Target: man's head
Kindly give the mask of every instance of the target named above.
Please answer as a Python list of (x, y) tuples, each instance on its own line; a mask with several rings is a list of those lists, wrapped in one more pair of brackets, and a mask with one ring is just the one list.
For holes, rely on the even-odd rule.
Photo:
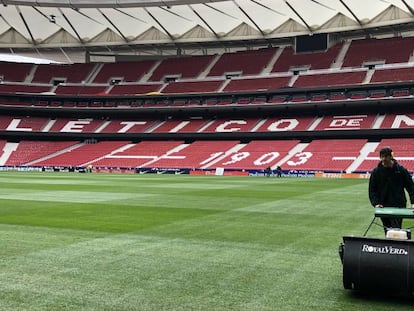
[(380, 151), (379, 153), (380, 157), (380, 158), (390, 156), (392, 159), (393, 153), (393, 152), (391, 148), (391, 147), (386, 146), (388, 147), (383, 147)]
[(393, 152), (391, 148), (391, 147), (386, 146), (388, 147), (383, 147), (380, 151), (380, 153), (379, 153), (382, 164), (385, 167), (392, 167), (393, 163)]

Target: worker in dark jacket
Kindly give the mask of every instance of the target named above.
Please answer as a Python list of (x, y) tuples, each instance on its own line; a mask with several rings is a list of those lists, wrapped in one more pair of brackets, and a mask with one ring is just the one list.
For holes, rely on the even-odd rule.
[[(372, 205), (377, 208), (388, 207), (407, 208), (407, 203), (406, 196), (404, 190), (406, 190), (410, 198), (411, 208), (414, 208), (414, 183), (412, 177), (406, 168), (398, 163), (394, 158), (392, 150), (390, 147), (385, 147), (380, 150), (380, 161), (377, 166), (372, 170), (369, 182), (369, 198)], [(388, 228), (401, 228), (402, 224), (402, 218), (388, 218), (385, 217), (381, 218), (384, 228), (385, 233)]]

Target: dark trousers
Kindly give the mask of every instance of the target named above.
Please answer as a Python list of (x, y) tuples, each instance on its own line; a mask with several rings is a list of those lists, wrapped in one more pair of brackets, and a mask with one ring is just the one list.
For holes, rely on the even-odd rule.
[(383, 217), (384, 218), (381, 218), (382, 223), (383, 223), (384, 229), (385, 235), (387, 231), (387, 229), (392, 228), (397, 228), (401, 229), (402, 227), (402, 218), (389, 218)]

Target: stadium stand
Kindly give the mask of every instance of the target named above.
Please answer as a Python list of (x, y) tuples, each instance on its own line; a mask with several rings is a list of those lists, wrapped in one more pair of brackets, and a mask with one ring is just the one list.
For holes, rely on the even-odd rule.
[(168, 58), (161, 60), (160, 64), (156, 67), (148, 81), (164, 81), (166, 77), (170, 77), (172, 79), (177, 78), (184, 79), (193, 78), (197, 78), (200, 74), (206, 70), (208, 66), (214, 59), (214, 55), (203, 55), (199, 56), (193, 56), (177, 58)]
[(211, 69), (208, 74), (208, 76), (222, 76), (227, 74), (238, 73), (245, 76), (248, 75), (259, 75), (267, 66), (276, 52), (276, 48), (269, 48), (265, 49), (262, 49), (250, 51), (239, 51), (235, 53), (226, 53), (222, 54), (218, 60)]
[(74, 148), (67, 149), (61, 150), (64, 152), (59, 152), (52, 154), (45, 158), (45, 157), (36, 161), (32, 161), (30, 165), (39, 166), (61, 166), (65, 167), (70, 166), (70, 167), (85, 166), (85, 164), (103, 157), (107, 155), (126, 144), (124, 141), (108, 141), (104, 142), (101, 142), (90, 144), (81, 143), (72, 147)]
[(53, 84), (53, 81), (56, 80), (68, 83), (80, 83), (87, 80), (88, 76), (89, 76), (96, 65), (91, 63), (88, 64), (84, 63), (77, 63), (73, 64), (41, 64), (37, 65), (34, 74), (33, 78), (31, 82), (36, 83), (44, 83)]
[(104, 95), (107, 88), (107, 86), (103, 86), (83, 85), (65, 85), (61, 84), (59, 85), (58, 85), (55, 91), (56, 94), (61, 95)]
[(414, 71), (412, 67), (408, 67), (404, 68), (376, 69), (370, 81), (371, 83), (392, 82), (414, 81)]
[(6, 116), (2, 115), (0, 118), (0, 131), (18, 131), (25, 132), (23, 131), (36, 132), (41, 132), (49, 121), (49, 118), (45, 117), (41, 117), (29, 116), (22, 117)]
[(170, 93), (170, 94), (174, 93), (178, 94), (183, 93), (206, 93), (211, 92), (209, 93), (217, 92), (222, 84), (224, 80), (206, 80), (202, 81), (180, 81), (172, 82), (168, 83), (166, 87), (162, 89), (162, 93)]
[(153, 166), (161, 168), (187, 168), (192, 169), (199, 168), (215, 159), (227, 154), (240, 142), (238, 141), (231, 140), (227, 141), (197, 141), (188, 145), (182, 145), (182, 149), (176, 151), (152, 161), (147, 162), (144, 166)]
[(352, 139), (330, 140), (316, 140), (318, 139), (312, 141), (299, 152), (295, 153), (290, 159), (283, 163), (281, 163), (283, 169), (294, 170), (307, 170), (326, 171), (345, 172), (348, 168), (358, 157), (363, 146), (367, 143), (367, 139)]
[(375, 149), (368, 153), (360, 165), (356, 169), (356, 171), (362, 171), (360, 172), (370, 171), (378, 164), (379, 160), (379, 152), (382, 147), (387, 146), (392, 146), (394, 156), (398, 162), (406, 167), (409, 171), (414, 172), (414, 138), (394, 138), (392, 139), (382, 139), (377, 145)]
[(245, 91), (256, 91), (269, 90), (273, 90), (289, 86), (289, 81), (290, 83), (291, 76), (277, 77), (255, 78), (241, 78), (243, 79), (237, 78), (231, 79), (229, 83), (225, 86), (223, 90), (224, 92)]
[(12, 152), (5, 165), (16, 166), (24, 166), (29, 164), (44, 157), (49, 156), (78, 144), (78, 142), (72, 141), (22, 141), (17, 144), (16, 149)]
[(116, 85), (115, 85), (110, 89), (109, 94), (112, 95), (130, 95), (145, 94), (155, 92), (159, 92), (162, 86), (162, 84), (152, 84), (148, 83), (142, 84), (125, 84), (121, 83)]
[(33, 64), (27, 63), (23, 63), (7, 62), (1, 61), (0, 64), (0, 76), (2, 77), (1, 81), (16, 82), (25, 82), (26, 79), (29, 75), (33, 67)]
[(259, 120), (256, 118), (248, 118), (238, 119), (232, 118), (234, 119), (224, 120), (220, 119), (209, 122), (206, 127), (202, 128), (202, 132), (249, 132), (257, 125)]
[[(404, 146), (411, 138), (399, 138), (394, 130), (410, 132), (414, 126), (414, 115), (409, 112), (413, 90), (411, 84), (413, 77), (409, 58), (414, 46), (412, 38), (398, 38), (349, 40), (349, 49), (342, 41), (323, 52), (294, 54), (293, 47), (268, 48), (211, 55), (163, 58), (158, 60), (117, 63), (31, 65), (18, 67), (20, 77), (14, 76), (9, 66), (4, 63), (4, 77), (11, 80), (0, 84), (0, 105), (3, 109), (0, 119), (0, 129), (5, 147), (15, 148), (8, 158), (7, 165), (91, 165), (136, 167), (144, 169), (214, 169), (218, 167), (234, 170), (262, 170), (269, 166), (282, 165), (284, 170), (351, 171), (367, 171), (377, 159), (374, 148), (378, 142)], [(394, 147), (404, 162), (412, 169), (411, 150)], [(58, 145), (48, 139), (56, 140), (59, 133), (69, 134), (68, 141)], [(390, 43), (400, 46), (397, 55), (390, 55)], [(103, 135), (104, 139), (93, 139), (91, 143), (84, 143), (96, 134)], [(26, 132), (37, 138), (44, 136), (41, 141), (27, 137)], [(17, 108), (29, 109), (19, 114)], [(229, 73), (237, 76), (223, 77)], [(59, 114), (67, 109), (67, 115)], [(392, 138), (383, 138), (384, 133)], [(74, 147), (70, 152), (66, 146)]]
[(324, 116), (318, 124), (318, 125), (314, 127), (314, 130), (350, 130), (371, 129), (373, 126), (377, 116), (373, 114), (371, 115), (366, 115), (362, 114), (360, 115), (351, 115), (329, 116)]
[(404, 88), (400, 89), (396, 89), (391, 91), (391, 96), (394, 97), (407, 97), (411, 95), (410, 92), (411, 91), (407, 88)]
[(157, 126), (152, 129), (151, 133), (195, 133), (199, 131), (209, 120), (165, 120), (167, 121), (163, 121)]
[(273, 117), (267, 118), (260, 124), (259, 124), (255, 130), (258, 132), (268, 132), (266, 131), (275, 132), (298, 131), (304, 131), (308, 129), (315, 120), (316, 117), (312, 116), (303, 116), (305, 117), (297, 116), (287, 116), (285, 117)]
[(328, 86), (345, 85), (354, 85), (359, 84), (363, 82), (367, 73), (367, 70), (360, 71), (351, 71), (347, 72), (345, 71), (341, 71), (333, 73), (319, 74), (307, 74), (299, 75), (293, 86), (299, 88)]
[(386, 114), (385, 115), (380, 128), (385, 129), (391, 129), (408, 128), (412, 128), (414, 125), (414, 114), (410, 113), (404, 113), (398, 114), (392, 113), (388, 113)]
[(288, 96), (286, 95), (272, 95), (274, 96), (270, 96), (270, 97), (267, 101), (268, 104), (277, 104), (284, 103), (287, 99)]
[(365, 64), (374, 63), (383, 63), (387, 64), (398, 63), (407, 63), (414, 49), (414, 37), (408, 37), (404, 38), (400, 37), (392, 37), (394, 38), (374, 39), (368, 39), (352, 40), (349, 48), (344, 58), (342, 67), (360, 67)]
[(55, 119), (50, 121), (50, 124), (48, 124), (48, 132), (67, 132), (78, 133), (82, 132), (86, 133), (88, 132), (90, 133), (95, 131), (102, 122), (102, 120), (96, 119), (84, 118), (86, 119), (71, 119), (61, 118)]
[(9, 84), (3, 83), (5, 84), (0, 84), (0, 93), (8, 93), (12, 94), (23, 93), (30, 93), (34, 94), (38, 93), (50, 92), (52, 88), (52, 85), (44, 85), (24, 84)]
[(147, 61), (127, 62), (105, 63), (99, 68), (92, 82), (95, 83), (104, 83), (109, 84), (112, 79), (118, 79), (124, 82), (136, 82), (140, 80), (146, 74), (151, 71), (151, 68), (156, 65), (156, 61), (152, 60)]
[(289, 46), (285, 47), (282, 53), (272, 68), (271, 72), (287, 72), (290, 70), (294, 70), (299, 68), (304, 69), (310, 69), (314, 70), (319, 69), (326, 69), (331, 68), (337, 57), (343, 44), (339, 43), (331, 47), (327, 51), (323, 51), (308, 53), (295, 53), (293, 47)]
[[(132, 120), (128, 119), (121, 120), (108, 120), (104, 121), (96, 128), (95, 132), (102, 133), (135, 133), (139, 132), (142, 133), (148, 131), (154, 127), (154, 126), (160, 122), (156, 120), (144, 120), (136, 119)], [(87, 127), (83, 130), (87, 131)]]
[(275, 167), (277, 163), (287, 155), (289, 151), (293, 149), (300, 141), (299, 140), (281, 141), (263, 141), (252, 141), (246, 144), (242, 144), (240, 148), (214, 164), (207, 165), (203, 168), (214, 168), (221, 167), (227, 169), (244, 170), (248, 169), (255, 170), (262, 170), (268, 167)]
[(130, 167), (132, 168), (144, 166), (145, 163), (153, 161), (160, 157), (167, 156), (167, 154), (185, 142), (182, 141), (146, 141), (135, 144), (129, 144), (118, 150), (97, 160), (88, 162), (90, 164), (95, 166), (112, 167)]

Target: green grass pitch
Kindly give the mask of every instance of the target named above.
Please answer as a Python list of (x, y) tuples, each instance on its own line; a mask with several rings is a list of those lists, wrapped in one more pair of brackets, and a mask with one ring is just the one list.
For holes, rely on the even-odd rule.
[[(272, 310), (412, 310), (412, 302), (402, 299), (378, 297), (353, 293), (342, 287), (342, 267), (338, 254), (338, 247), (343, 235), (362, 235), (374, 214), (367, 197), (367, 180), (345, 179), (279, 178), (214, 176), (90, 174), (23, 172), (0, 172), (0, 310)], [(382, 228), (375, 226), (369, 231), (369, 236), (382, 236)]]

